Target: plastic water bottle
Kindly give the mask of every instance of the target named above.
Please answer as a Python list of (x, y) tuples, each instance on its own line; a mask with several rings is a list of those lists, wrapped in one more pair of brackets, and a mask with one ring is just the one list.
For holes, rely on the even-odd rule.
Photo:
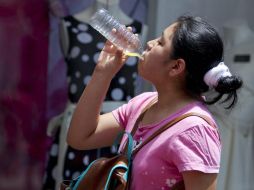
[[(134, 34), (128, 30), (127, 30), (126, 26), (122, 24), (107, 11), (107, 10), (103, 9), (99, 9), (91, 18), (89, 24), (100, 33), (107, 39), (117, 47), (121, 49), (123, 49), (124, 53), (125, 53), (130, 56), (136, 56), (141, 57), (141, 55), (143, 51), (142, 45), (139, 38)], [(116, 29), (116, 33), (115, 33), (111, 31), (115, 28)]]

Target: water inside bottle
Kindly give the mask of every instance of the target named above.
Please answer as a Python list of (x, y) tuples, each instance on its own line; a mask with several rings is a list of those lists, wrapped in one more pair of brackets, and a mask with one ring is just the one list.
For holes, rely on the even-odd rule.
[(124, 54), (125, 54), (132, 57), (137, 57), (143, 60), (144, 59), (141, 54), (134, 52), (124, 52)]
[[(131, 32), (127, 30), (126, 26), (123, 25), (106, 10), (104, 9), (100, 9), (96, 11), (96, 12), (91, 18), (89, 24), (90, 22), (90, 25), (107, 39), (110, 41), (117, 47), (124, 50), (124, 53), (129, 56), (134, 56), (143, 59), (142, 55), (141, 55), (143, 51), (142, 45), (139, 38), (136, 36)], [(111, 31), (114, 29), (118, 32), (116, 33)]]

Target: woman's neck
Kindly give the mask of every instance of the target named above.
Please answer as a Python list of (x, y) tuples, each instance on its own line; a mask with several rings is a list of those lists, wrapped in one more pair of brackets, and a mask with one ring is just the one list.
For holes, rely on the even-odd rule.
[(177, 110), (182, 107), (192, 102), (198, 101), (195, 98), (186, 92), (182, 90), (176, 91), (178, 90), (171, 90), (165, 91), (165, 89), (162, 91), (158, 90), (158, 100), (157, 107), (161, 109), (171, 109), (172, 107), (172, 111)]
[(196, 100), (188, 95), (182, 94), (185, 92), (180, 92), (178, 93), (172, 90), (169, 94), (164, 89), (162, 92), (158, 91), (158, 101), (149, 108), (146, 112), (141, 122), (143, 124), (141, 125), (153, 124), (157, 123), (163, 119), (177, 112), (185, 107), (191, 103), (195, 102)]

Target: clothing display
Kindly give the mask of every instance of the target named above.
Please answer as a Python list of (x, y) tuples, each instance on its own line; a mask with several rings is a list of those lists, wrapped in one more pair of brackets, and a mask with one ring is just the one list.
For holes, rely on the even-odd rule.
[[(239, 91), (238, 102), (237, 106), (231, 111), (226, 112), (226, 114), (221, 113), (224, 111), (221, 105), (217, 105), (216, 110), (214, 110), (214, 114), (220, 124), (223, 145), (221, 170), (219, 178), (218, 189), (221, 190), (233, 190), (242, 189), (251, 190), (254, 185), (252, 177), (254, 174), (254, 166), (253, 161), (254, 151), (253, 147), (254, 143), (254, 121), (251, 114), (254, 107), (254, 88), (253, 81), (254, 59), (254, 51), (253, 53), (254, 43), (247, 45), (241, 45), (231, 50), (227, 51), (225, 58), (231, 70), (237, 72), (243, 80), (244, 84), (241, 90)], [(249, 57), (253, 60), (247, 61), (243, 60)], [(244, 59), (240, 61), (236, 61), (239, 59)]]
[[(112, 156), (117, 151), (115, 147), (111, 147), (86, 151), (77, 151), (66, 145), (66, 136), (69, 125), (75, 106), (88, 82), (96, 65), (99, 54), (103, 47), (105, 42), (105, 38), (95, 30), (87, 23), (79, 20), (74, 16), (70, 15), (63, 18), (63, 22), (66, 29), (66, 33), (68, 37), (68, 47), (65, 57), (65, 61), (67, 65), (68, 89), (68, 96), (69, 102), (63, 114), (52, 119), (49, 125), (49, 134), (52, 135), (55, 139), (51, 149), (50, 156), (48, 159), (47, 174), (44, 183), (44, 190), (54, 185), (57, 190), (62, 179), (72, 179), (76, 177), (95, 159), (102, 156)], [(135, 88), (137, 76), (137, 65), (138, 59), (135, 57), (129, 57), (122, 69), (116, 75), (112, 81), (108, 92), (106, 95), (102, 110), (102, 112), (108, 112), (121, 105), (130, 99), (135, 95)], [(134, 20), (130, 25), (133, 29), (134, 32), (140, 34), (142, 31), (142, 23)], [(60, 130), (56, 129), (60, 126)]]
[[(60, 37), (59, 28), (59, 23), (61, 23), (62, 18), (68, 15), (75, 15), (88, 10), (96, 3), (100, 1), (106, 4), (107, 2), (111, 4), (112, 0), (108, 1), (102, 0), (62, 0), (49, 0), (49, 16), (50, 22), (49, 45), (49, 53), (47, 67), (48, 65), (47, 82), (47, 119), (50, 119), (55, 116), (62, 112), (66, 106), (67, 96), (66, 70), (67, 70), (59, 42), (59, 38), (63, 41), (63, 37)], [(142, 34), (139, 36), (142, 37), (144, 43), (146, 40), (146, 31), (144, 27), (147, 13), (147, 0), (127, 0), (129, 1), (120, 0), (116, 9), (117, 11), (121, 11), (121, 10), (131, 18), (137, 19), (142, 22)], [(139, 79), (137, 82), (138, 89), (137, 87), (137, 93), (143, 92), (151, 87), (147, 84), (144, 85), (145, 82), (143, 80)], [(111, 5), (108, 7), (112, 7)]]
[(230, 27), (225, 27), (226, 48), (224, 61), (229, 67), (232, 73), (236, 73), (243, 79), (243, 86), (238, 95), (238, 102), (232, 110), (225, 110), (221, 104), (218, 104), (210, 108), (219, 124), (222, 140), (222, 156), (221, 167), (218, 182), (218, 190), (236, 190), (240, 189), (245, 190), (252, 190), (254, 186), (253, 176), (254, 174), (254, 165), (253, 161), (254, 153), (254, 119), (251, 114), (254, 107), (254, 85), (253, 81), (254, 79), (253, 75), (254, 67), (254, 33), (242, 23), (230, 24)]
[[(216, 125), (210, 113), (202, 102), (196, 101), (185, 106), (162, 120), (152, 124), (144, 124), (140, 123), (138, 128), (133, 138), (134, 140), (134, 145), (142, 143), (151, 135), (161, 127), (173, 119), (186, 113), (195, 112), (207, 116), (210, 120), (214, 122), (214, 126), (211, 126), (204, 120), (195, 116), (188, 117), (174, 125), (153, 139), (148, 146), (144, 146), (135, 156), (133, 163), (131, 187), (130, 190), (136, 190), (145, 189), (149, 190), (156, 189), (171, 189), (172, 186), (183, 179), (181, 172), (191, 170), (195, 170), (207, 173), (219, 173), (221, 145), (218, 129), (214, 127)], [(125, 131), (129, 132), (133, 129), (133, 124), (142, 111), (158, 94), (157, 92), (146, 92), (134, 98), (124, 105), (112, 112), (119, 124), (123, 127)]]
[[(81, 22), (76, 19), (72, 15), (64, 18), (66, 25), (68, 29), (69, 39), (69, 47), (68, 55), (65, 59), (67, 64), (67, 72), (69, 87), (68, 93), (69, 95), (69, 100), (74, 103), (77, 102), (90, 78), (94, 69), (99, 55), (104, 45), (105, 39), (96, 31), (92, 27), (86, 23)], [(137, 57), (130, 57), (126, 63), (120, 71), (114, 78), (111, 83), (110, 89), (106, 96), (105, 101), (125, 101), (133, 97), (134, 93), (135, 85), (135, 81), (137, 74)], [(130, 25), (136, 33), (140, 33), (142, 28), (142, 24), (138, 21), (134, 21)]]

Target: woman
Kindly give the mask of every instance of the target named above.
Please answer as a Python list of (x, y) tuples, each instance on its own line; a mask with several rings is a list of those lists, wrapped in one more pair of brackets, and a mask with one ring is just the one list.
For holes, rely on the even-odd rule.
[[(147, 43), (147, 47), (143, 54), (144, 59), (140, 61), (138, 69), (141, 76), (152, 83), (156, 88), (157, 92), (147, 92), (137, 96), (124, 105), (110, 113), (99, 115), (101, 105), (111, 80), (123, 65), (126, 57), (121, 50), (118, 50), (108, 41), (100, 55), (99, 60), (90, 82), (83, 93), (74, 114), (68, 134), (67, 140), (70, 145), (78, 149), (89, 149), (110, 146), (119, 132), (124, 130), (131, 131), (136, 120), (144, 108), (156, 98), (156, 101), (145, 113), (134, 136), (135, 142), (140, 143), (165, 123), (180, 115), (190, 112), (197, 112), (207, 116), (214, 122), (214, 126), (209, 125), (205, 120), (195, 116), (188, 117), (171, 127), (141, 149), (135, 156), (133, 163), (131, 190), (150, 189), (169, 189), (179, 181), (184, 180), (185, 190), (216, 190), (216, 181), (219, 170), (221, 147), (218, 131), (215, 123), (205, 104), (212, 104), (221, 99), (224, 94), (228, 95), (224, 101), (231, 101), (228, 108), (232, 107), (237, 99), (236, 90), (241, 87), (242, 81), (231, 74), (226, 65), (222, 62), (223, 52), (223, 43), (215, 29), (200, 18), (192, 17), (180, 17), (177, 21), (165, 29), (160, 37)], [(210, 88), (218, 92), (218, 96), (209, 101), (202, 98), (202, 93), (209, 91)]]

